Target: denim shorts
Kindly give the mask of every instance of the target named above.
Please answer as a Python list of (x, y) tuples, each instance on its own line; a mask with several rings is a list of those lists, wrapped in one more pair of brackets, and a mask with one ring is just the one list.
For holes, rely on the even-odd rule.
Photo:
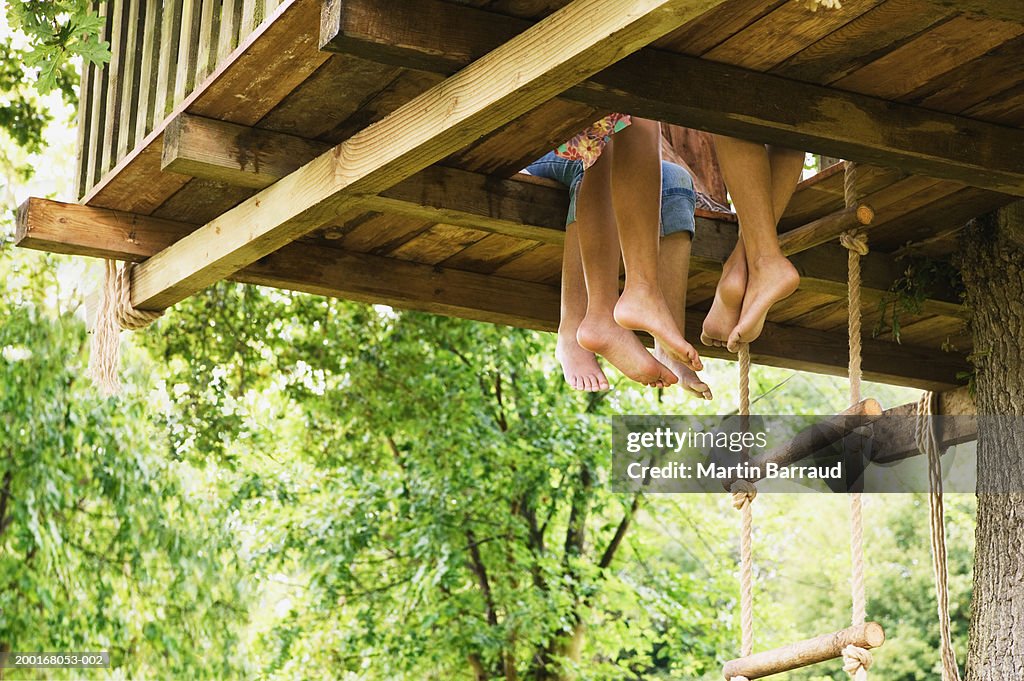
[[(662, 161), (661, 226), (661, 235), (665, 236), (680, 232), (687, 232), (693, 235), (695, 231), (694, 213), (696, 197), (691, 176), (685, 168), (667, 161)], [(570, 200), (566, 225), (572, 224), (576, 219), (576, 202), (578, 191), (584, 172), (582, 162), (557, 156), (554, 152), (550, 152), (525, 168), (529, 174), (555, 180), (567, 186), (570, 191)]]

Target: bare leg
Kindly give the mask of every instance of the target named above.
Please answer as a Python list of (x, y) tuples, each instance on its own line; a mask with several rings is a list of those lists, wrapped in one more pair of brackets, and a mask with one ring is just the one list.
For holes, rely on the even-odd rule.
[[(742, 305), (747, 283), (747, 261), (741, 237), (723, 266), (723, 272), (716, 290), (714, 301), (704, 323), (701, 338), (702, 343), (709, 346), (725, 347), (733, 329), (737, 326), (742, 310)], [(776, 228), (795, 189), (803, 168), (804, 158), (803, 152), (777, 147), (767, 147), (771, 177), (771, 191), (774, 223)]]
[[(731, 351), (736, 351), (740, 343), (751, 341), (759, 337), (770, 307), (793, 293), (799, 284), (799, 276), (796, 270), (782, 254), (778, 243), (772, 175), (772, 165), (768, 150), (762, 145), (726, 137), (715, 137), (716, 147), (723, 173), (739, 218), (747, 268), (747, 283), (739, 319), (728, 338), (727, 345)], [(796, 152), (784, 152), (779, 158), (780, 168), (788, 169), (796, 156)], [(785, 193), (779, 189), (780, 198)], [(797, 174), (792, 180), (795, 186)]]
[(626, 281), (624, 290), (614, 310), (615, 321), (624, 328), (647, 331), (657, 340), (660, 348), (694, 370), (703, 369), (698, 353), (685, 339), (673, 318), (661, 290), (658, 274), (661, 172), (660, 151), (660, 128), (658, 122), (634, 118), (632, 125), (612, 137), (605, 149), (599, 162), (610, 160), (612, 177), (611, 186), (614, 210), (625, 267)]
[[(688, 269), (691, 247), (691, 236), (687, 233), (675, 233), (662, 238), (660, 246), (659, 263), (659, 275), (660, 287), (676, 324), (681, 329), (685, 328), (685, 318)], [(711, 390), (692, 369), (662, 348), (657, 340), (655, 344), (654, 356), (671, 370), (679, 377), (681, 386), (690, 393), (708, 400), (714, 399)]]
[(587, 295), (587, 312), (577, 330), (577, 341), (582, 348), (603, 356), (630, 379), (649, 386), (664, 386), (676, 383), (679, 378), (652, 356), (632, 331), (626, 329), (616, 323), (613, 314), (618, 296), (619, 250), (610, 192), (611, 178), (611, 162), (604, 155), (585, 173), (579, 191), (577, 202), (578, 223), (587, 227), (577, 231)]
[(578, 220), (567, 226), (562, 263), (560, 318), (557, 336), (556, 357), (562, 368), (565, 380), (573, 389), (591, 392), (609, 389), (609, 385), (594, 353), (581, 347), (577, 340), (577, 332), (587, 310), (587, 297), (578, 237), (580, 226)]

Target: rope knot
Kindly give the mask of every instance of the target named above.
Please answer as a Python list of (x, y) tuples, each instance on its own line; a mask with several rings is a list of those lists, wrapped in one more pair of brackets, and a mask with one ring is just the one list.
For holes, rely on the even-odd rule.
[(867, 234), (857, 228), (840, 234), (839, 239), (841, 245), (850, 250), (855, 252), (862, 257), (868, 255), (869, 251)]
[(870, 652), (866, 649), (852, 645), (848, 645), (842, 650), (842, 654), (844, 663), (843, 670), (855, 681), (866, 681), (868, 677), (867, 672), (873, 662), (873, 658)]
[(755, 485), (745, 480), (737, 480), (730, 485), (729, 490), (732, 496), (732, 504), (735, 509), (740, 510), (746, 505), (751, 503), (757, 497), (757, 489)]

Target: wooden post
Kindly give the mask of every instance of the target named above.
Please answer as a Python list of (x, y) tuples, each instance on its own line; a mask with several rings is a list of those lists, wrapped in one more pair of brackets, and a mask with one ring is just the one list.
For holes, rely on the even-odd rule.
[[(851, 434), (856, 428), (867, 425), (876, 420), (884, 413), (880, 404), (872, 398), (867, 398), (837, 414), (814, 424), (803, 430), (787, 442), (778, 447), (752, 459), (750, 463), (764, 470), (765, 464), (774, 463), (784, 467), (802, 460), (821, 450), (831, 446)], [(737, 478), (723, 481), (723, 486), (728, 490)]]
[(877, 623), (869, 622), (863, 624), (777, 648), (727, 662), (723, 668), (723, 675), (726, 680), (741, 675), (751, 680), (789, 671), (840, 657), (844, 648), (850, 644), (867, 649), (877, 648), (883, 644), (885, 639), (884, 629)]

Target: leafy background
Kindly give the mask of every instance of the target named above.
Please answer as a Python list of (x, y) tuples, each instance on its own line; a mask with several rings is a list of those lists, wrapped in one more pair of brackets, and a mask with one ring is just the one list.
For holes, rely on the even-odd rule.
[[(608, 491), (610, 416), (619, 413), (717, 413), (736, 404), (734, 366), (710, 360), (706, 377), (716, 390), (715, 404), (694, 403), (675, 391), (639, 391), (619, 378), (611, 392), (597, 396), (572, 393), (561, 382), (549, 335), (223, 282), (180, 304), (151, 329), (125, 338), (125, 394), (103, 400), (85, 378), (87, 347), (84, 300), (99, 282), (97, 262), (13, 249), (12, 209), (29, 194), (72, 199), (76, 62), (105, 59), (84, 1), (7, 3), (9, 26), (0, 31), (0, 154), (5, 210), (0, 253), (0, 650), (110, 650), (113, 668), (80, 673), (81, 678), (452, 679), (713, 679), (738, 646), (737, 515), (723, 497), (686, 496), (633, 497)], [(769, 496), (756, 501), (757, 646), (768, 647), (844, 626), (848, 617), (845, 500), (818, 495)], [(927, 500), (920, 494), (868, 498), (869, 613), (886, 626), (889, 642), (875, 657), (879, 678), (895, 681), (936, 678), (939, 668), (927, 529)], [(762, 413), (828, 413), (846, 400), (843, 380), (758, 367), (752, 383)], [(965, 649), (974, 520), (974, 498), (951, 495), (947, 502), (954, 635), (961, 660)], [(889, 406), (915, 400), (914, 391), (872, 385), (869, 390)], [(846, 678), (833, 664), (788, 675), (802, 681)], [(70, 678), (68, 671), (5, 670), (4, 678)]]

